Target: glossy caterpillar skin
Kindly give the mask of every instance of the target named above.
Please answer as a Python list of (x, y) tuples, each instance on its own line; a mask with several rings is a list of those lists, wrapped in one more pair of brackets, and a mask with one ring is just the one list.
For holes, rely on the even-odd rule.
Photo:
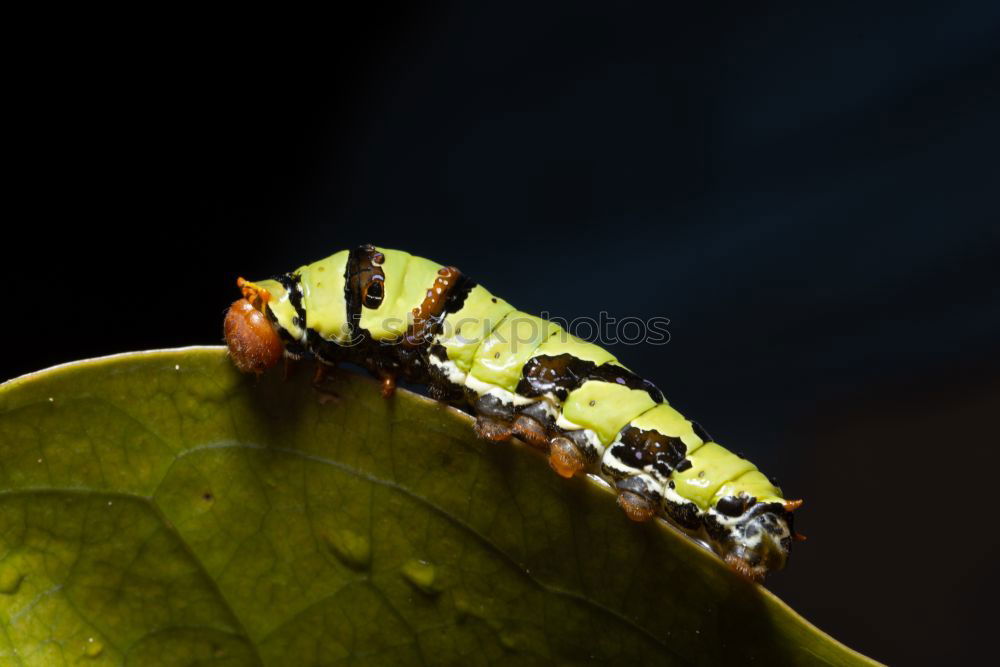
[(383, 380), (383, 396), (391, 396), (397, 378), (427, 385), (434, 399), (471, 407), (477, 416), (476, 433), (483, 438), (500, 442), (515, 436), (548, 453), (550, 466), (563, 477), (589, 473), (599, 475), (618, 491), (618, 502), (631, 520), (643, 521), (658, 515), (708, 543), (734, 570), (756, 581), (785, 564), (794, 538), (791, 513), (802, 501), (786, 501), (777, 487), (751, 463), (714, 442), (695, 424), (670, 407), (657, 387), (620, 365), (607, 350), (574, 337), (556, 324), (517, 310), (455, 269), (404, 252), (367, 245), (341, 252), (273, 279), (252, 283), (239, 279), (244, 298), (232, 304), (225, 321), (226, 339), (234, 362), (243, 371), (260, 373), (282, 358), (315, 358), (323, 366), (352, 361)]

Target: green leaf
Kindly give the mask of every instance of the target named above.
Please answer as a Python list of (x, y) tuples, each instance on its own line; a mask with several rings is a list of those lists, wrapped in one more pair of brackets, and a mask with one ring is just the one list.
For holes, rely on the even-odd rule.
[(659, 521), (640, 526), (625, 519), (610, 491), (591, 479), (561, 480), (538, 453), (520, 444), (497, 445), (476, 440), (464, 413), (404, 391), (384, 401), (372, 380), (339, 372), (328, 383), (338, 397), (315, 391), (306, 370), (286, 381), (277, 373), (259, 380), (236, 373), (221, 348), (194, 348), (131, 354), (66, 365), (0, 384), (0, 663), (5, 665), (114, 664), (308, 665), (347, 662), (370, 664), (532, 664), (604, 661), (632, 664), (873, 664), (808, 624), (766, 590), (739, 579), (711, 554)]

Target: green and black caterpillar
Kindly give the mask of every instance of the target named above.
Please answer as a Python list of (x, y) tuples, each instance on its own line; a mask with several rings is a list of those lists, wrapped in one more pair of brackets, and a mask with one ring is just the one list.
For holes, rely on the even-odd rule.
[(226, 340), (234, 363), (243, 371), (261, 373), (282, 359), (314, 358), (322, 369), (345, 361), (360, 365), (382, 380), (383, 396), (391, 396), (397, 379), (427, 385), (432, 398), (473, 409), (478, 436), (498, 442), (516, 437), (546, 452), (552, 469), (566, 478), (581, 473), (599, 476), (618, 492), (618, 503), (632, 520), (643, 521), (659, 515), (710, 546), (736, 571), (756, 581), (785, 564), (793, 539), (803, 539), (793, 531), (792, 513), (802, 502), (790, 500), (750, 462), (715, 443), (701, 428), (669, 405), (657, 387), (624, 367), (604, 348), (571, 335), (557, 324), (518, 310), (457, 270), (404, 252), (367, 245), (338, 253), (268, 281), (237, 281), (244, 295), (230, 307), (225, 320)]

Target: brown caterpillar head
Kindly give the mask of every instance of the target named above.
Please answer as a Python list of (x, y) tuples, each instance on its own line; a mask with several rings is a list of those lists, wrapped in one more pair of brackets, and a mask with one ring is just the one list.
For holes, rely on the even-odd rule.
[(724, 560), (733, 570), (754, 581), (760, 582), (768, 572), (782, 569), (786, 563), (794, 536), (791, 513), (780, 503), (754, 503), (739, 516), (729, 516), (713, 508), (706, 518), (706, 525)]
[(260, 374), (277, 363), (283, 355), (283, 344), (274, 326), (263, 312), (257, 308), (245, 297), (234, 302), (227, 311), (224, 322), (225, 341), (228, 347), (230, 356), (238, 369), (243, 372)]

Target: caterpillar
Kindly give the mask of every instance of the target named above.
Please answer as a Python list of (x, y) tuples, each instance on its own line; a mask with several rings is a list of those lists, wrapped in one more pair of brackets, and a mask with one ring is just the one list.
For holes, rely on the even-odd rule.
[(260, 374), (281, 360), (316, 359), (318, 375), (340, 362), (356, 363), (381, 380), (382, 396), (391, 397), (398, 379), (427, 386), (430, 397), (472, 410), (477, 436), (497, 443), (516, 437), (546, 453), (552, 470), (565, 478), (584, 473), (599, 476), (617, 492), (617, 502), (631, 520), (646, 521), (658, 515), (709, 546), (736, 572), (756, 582), (785, 565), (794, 539), (805, 539), (794, 531), (792, 513), (803, 501), (785, 500), (780, 489), (747, 460), (714, 442), (702, 428), (670, 406), (656, 385), (629, 370), (602, 347), (573, 336), (557, 324), (520, 311), (456, 269), (405, 252), (365, 245), (330, 256), (269, 280), (251, 282), (240, 277), (236, 283), (243, 295), (225, 313), (224, 332), (231, 359), (241, 371)]

